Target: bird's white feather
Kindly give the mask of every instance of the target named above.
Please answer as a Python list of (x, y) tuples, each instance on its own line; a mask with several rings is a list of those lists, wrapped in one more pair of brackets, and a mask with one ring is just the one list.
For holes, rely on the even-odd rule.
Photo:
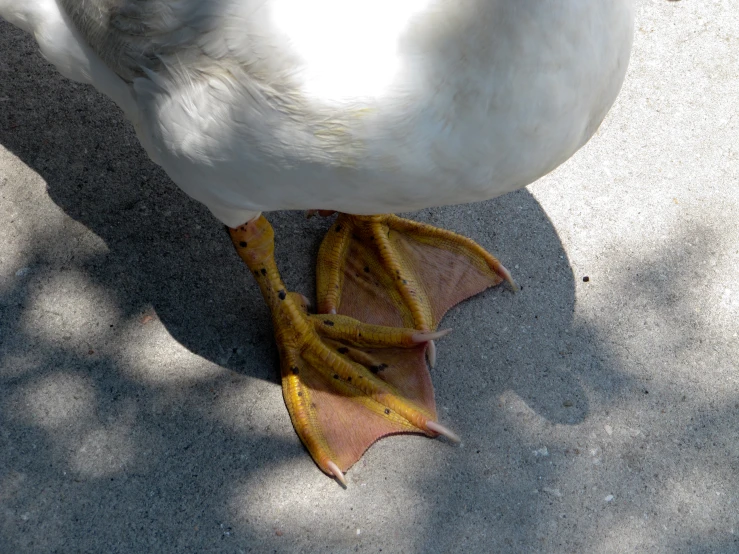
[(206, 204), (225, 224), (236, 226), (263, 210), (322, 208), (361, 214), (401, 211), (486, 199), (527, 185), (563, 162), (591, 137), (616, 97), (626, 71), (632, 38), (633, 8), (631, 0), (408, 0), (407, 4), (384, 0), (37, 0), (27, 0), (22, 9), (15, 0), (0, 0), (0, 15), (34, 34), (45, 56), (69, 77), (91, 83), (115, 100), (132, 120), (146, 150), (188, 194)]

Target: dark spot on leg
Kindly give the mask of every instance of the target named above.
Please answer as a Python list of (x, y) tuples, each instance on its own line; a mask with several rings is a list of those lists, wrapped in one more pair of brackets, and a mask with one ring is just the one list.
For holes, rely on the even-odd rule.
[(348, 377), (347, 380), (347, 382), (351, 382), (352, 381), (352, 377)]
[(284, 300), (286, 298), (286, 294), (285, 290), (280, 290), (278, 293), (278, 298), (279, 296), (280, 300)]
[(382, 363), (379, 366), (379, 370), (381, 371), (387, 368), (388, 366), (388, 364)]
[(239, 246), (243, 248), (246, 248), (247, 246), (247, 242), (245, 241), (240, 241)]
[(334, 373), (333, 378), (338, 380), (339, 378), (338, 374), (335, 374)]
[(335, 231), (336, 232), (341, 232), (343, 228), (341, 224), (340, 224), (336, 226)]
[(300, 397), (304, 396), (303, 395), (303, 392), (301, 391), (300, 391), (296, 394)]
[(341, 347), (336, 350), (340, 353), (343, 354), (344, 354), (348, 353), (349, 349), (346, 347)]
[(330, 320), (324, 320), (323, 323), (328, 326), (334, 326), (334, 322)]
[(402, 282), (405, 286), (406, 285), (408, 284), (407, 280), (403, 279)]
[(386, 408), (384, 411), (385, 414), (388, 415), (390, 414), (390, 409)]
[(380, 370), (380, 366), (376, 365), (373, 365), (369, 367), (370, 371), (374, 374), (377, 374)]
[(262, 275), (262, 276), (266, 276), (267, 274), (267, 272), (265, 268), (262, 268), (260, 271)]
[(365, 266), (364, 269), (365, 272), (369, 273), (370, 269), (369, 267)]
[(299, 368), (294, 366), (292, 368), (291, 366), (291, 371), (294, 375), (298, 375), (299, 373)]
[(255, 277), (259, 277), (260, 274), (258, 270), (255, 270), (254, 273)]

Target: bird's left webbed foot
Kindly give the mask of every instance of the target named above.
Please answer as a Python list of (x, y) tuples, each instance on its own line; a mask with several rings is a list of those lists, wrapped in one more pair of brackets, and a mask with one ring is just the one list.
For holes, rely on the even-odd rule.
[[(325, 237), (320, 249), (317, 267), (318, 312), (345, 314), (365, 322), (434, 331), (447, 310), (461, 301), (505, 280), (515, 289), (515, 285), (509, 273), (498, 260), (471, 239), (446, 230), (392, 215), (357, 216), (341, 213)], [(429, 361), (434, 364), (434, 345), (429, 343)]]

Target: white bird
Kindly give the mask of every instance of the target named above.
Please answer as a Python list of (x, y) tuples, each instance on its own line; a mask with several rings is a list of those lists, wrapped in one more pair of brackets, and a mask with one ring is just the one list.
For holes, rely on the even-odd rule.
[[(0, 0), (0, 16), (35, 36), (43, 55), (70, 79), (91, 84), (115, 101), (132, 123), (145, 150), (185, 192), (208, 207), (228, 227), (237, 250), (253, 272), (271, 309), (281, 358), (284, 394), (295, 428), (321, 470), (343, 482), (343, 474), (379, 436), (395, 432), (455, 435), (436, 422), (432, 391), (423, 356), (447, 307), (510, 276), (496, 260), (467, 238), (391, 216), (374, 215), (483, 200), (526, 186), (564, 162), (593, 135), (619, 92), (629, 60), (633, 30), (633, 4), (626, 0)], [(316, 209), (342, 212), (321, 248), (318, 267), (319, 315), (308, 315), (303, 297), (285, 291), (272, 257), (272, 231), (261, 212), (285, 209)]]

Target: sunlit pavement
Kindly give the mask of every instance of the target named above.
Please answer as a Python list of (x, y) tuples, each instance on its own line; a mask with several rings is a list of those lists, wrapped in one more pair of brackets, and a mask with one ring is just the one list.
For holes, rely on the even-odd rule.
[[(432, 371), (441, 421), (463, 437), (461, 447), (419, 437), (395, 437), (379, 441), (349, 473), (346, 491), (318, 471), (293, 432), (282, 399), (268, 313), (221, 225), (180, 191), (146, 157), (116, 108), (92, 89), (65, 81), (41, 59), (33, 42), (4, 23), (0, 29), (0, 552), (493, 552), (739, 552), (739, 13), (734, 2), (717, 0), (640, 0), (633, 60), (621, 97), (594, 139), (568, 163), (528, 189), (483, 204), (427, 210), (414, 217), (470, 235), (496, 254), (513, 273), (522, 290), (493, 289), (451, 311), (443, 323), (455, 331), (438, 343), (438, 366)], [(312, 297), (315, 251), (330, 221), (293, 212), (274, 215), (279, 263), (288, 286)]]

